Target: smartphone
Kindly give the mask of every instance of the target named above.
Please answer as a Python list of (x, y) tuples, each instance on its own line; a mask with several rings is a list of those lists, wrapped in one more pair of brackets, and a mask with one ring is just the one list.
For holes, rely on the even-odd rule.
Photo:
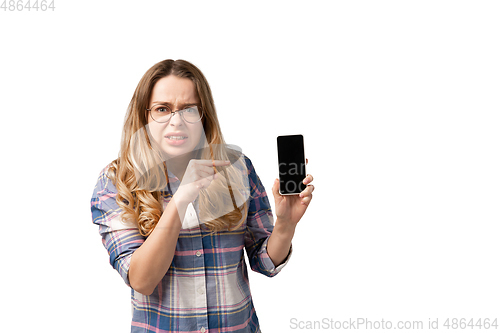
[(279, 169), (279, 176), (280, 184), (279, 191), (281, 195), (293, 195), (298, 194), (303, 191), (307, 186), (303, 184), (303, 181), (306, 176), (306, 171), (305, 166), (306, 166), (303, 135), (288, 135), (286, 136), (278, 136), (277, 141)]

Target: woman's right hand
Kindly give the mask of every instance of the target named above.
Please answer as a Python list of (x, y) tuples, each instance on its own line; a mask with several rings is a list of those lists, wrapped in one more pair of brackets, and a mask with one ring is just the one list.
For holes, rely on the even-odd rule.
[(215, 171), (214, 166), (226, 166), (230, 165), (230, 161), (213, 160), (198, 160), (192, 159), (188, 164), (180, 185), (174, 196), (175, 196), (177, 202), (183, 202), (188, 203), (194, 201), (197, 197), (202, 189), (209, 187), (212, 181), (218, 177), (218, 175)]

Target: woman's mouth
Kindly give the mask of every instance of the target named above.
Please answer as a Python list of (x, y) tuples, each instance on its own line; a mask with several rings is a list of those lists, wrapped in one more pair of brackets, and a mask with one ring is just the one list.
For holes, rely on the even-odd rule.
[(167, 135), (165, 137), (168, 144), (171, 145), (177, 146), (182, 145), (187, 142), (187, 136), (179, 135)]

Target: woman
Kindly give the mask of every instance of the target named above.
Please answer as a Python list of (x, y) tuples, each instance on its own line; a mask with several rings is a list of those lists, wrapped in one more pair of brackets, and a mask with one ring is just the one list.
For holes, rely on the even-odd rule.
[(261, 332), (251, 297), (243, 248), (245, 248), (252, 270), (270, 276), (276, 275), (287, 262), (291, 252), (291, 242), (296, 226), (313, 197), (312, 175), (308, 175), (303, 182), (308, 185), (300, 195), (283, 197), (278, 193), (279, 181), (275, 181), (272, 190), (275, 198), (277, 219), (274, 225), (267, 195), (249, 159), (224, 143), (209, 85), (200, 70), (188, 62), (181, 60), (165, 60), (155, 65), (145, 73), (138, 85), (130, 103), (125, 121), (119, 158), (103, 169), (96, 185), (91, 202), (93, 222), (97, 224), (112, 265), (120, 274), (132, 292), (132, 332), (206, 332), (210, 331)]

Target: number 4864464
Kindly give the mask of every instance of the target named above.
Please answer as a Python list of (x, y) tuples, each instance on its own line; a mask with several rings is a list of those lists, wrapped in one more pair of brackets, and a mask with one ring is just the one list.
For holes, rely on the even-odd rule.
[(54, 0), (52, 0), (49, 5), (48, 0), (36, 0), (32, 2), (31, 0), (24, 1), (22, 0), (4, 0), (1, 5), (0, 8), (6, 11), (45, 11), (50, 10), (54, 11), (55, 9)]

